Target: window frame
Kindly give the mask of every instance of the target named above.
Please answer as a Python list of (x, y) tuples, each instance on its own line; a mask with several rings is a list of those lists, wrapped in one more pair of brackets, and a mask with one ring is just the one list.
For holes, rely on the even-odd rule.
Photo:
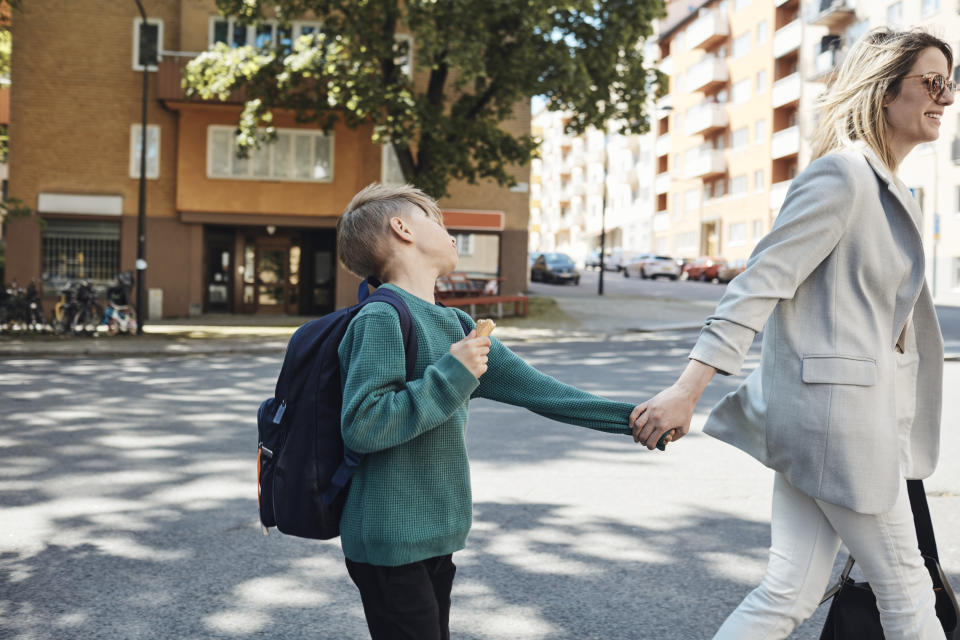
[(158, 28), (157, 33), (157, 65), (142, 65), (139, 63), (140, 53), (140, 37), (139, 39), (140, 26), (143, 22), (142, 17), (138, 16), (133, 19), (133, 25), (132, 70), (141, 72), (145, 70), (149, 72), (156, 72), (162, 59), (164, 30), (163, 27), (163, 19), (159, 18), (147, 18), (147, 25), (155, 24)]
[[(323, 179), (288, 177), (280, 177), (272, 175), (274, 164), (274, 156), (273, 151), (275, 142), (271, 142), (260, 149), (270, 149), (270, 157), (269, 164), (271, 171), (271, 176), (258, 176), (253, 173), (255, 164), (252, 156), (247, 159), (248, 169), (246, 175), (232, 175), (232, 168), (237, 155), (231, 151), (235, 148), (235, 126), (213, 124), (207, 126), (206, 157), (206, 178), (212, 180), (231, 180), (261, 182), (290, 182), (312, 184), (329, 184), (335, 181), (336, 136), (333, 132), (327, 133), (321, 130), (314, 129), (280, 128), (275, 129), (277, 134), (286, 133), (292, 136), (301, 135), (309, 135), (313, 138), (326, 136), (329, 140), (330, 154), (330, 167), (329, 176)], [(231, 175), (217, 175), (212, 172), (213, 162), (213, 132), (224, 129), (230, 133), (231, 146), (230, 159)], [(294, 153), (291, 149), (291, 161)], [(311, 144), (312, 149), (316, 148)]]
[[(147, 146), (149, 150), (151, 135), (152, 130), (156, 132), (156, 165), (155, 172), (151, 172), (150, 167), (149, 154), (147, 155), (146, 174), (146, 179), (151, 180), (155, 180), (159, 179), (161, 170), (162, 135), (161, 126), (158, 124), (151, 124), (147, 123)], [(140, 179), (140, 167), (139, 158), (136, 154), (137, 146), (140, 140), (140, 133), (141, 123), (133, 123), (130, 128), (129, 161), (129, 177), (133, 179)]]
[[(276, 47), (277, 41), (279, 21), (275, 19), (266, 19), (245, 26), (247, 44), (243, 46), (252, 46), (256, 48), (256, 28), (261, 25), (268, 25), (272, 26), (271, 47)], [(227, 16), (213, 15), (209, 17), (208, 32), (208, 49), (213, 47), (216, 43), (215, 38), (215, 24), (219, 21), (226, 21), (228, 25), (228, 32), (232, 34), (237, 21), (236, 16)], [(297, 32), (304, 26), (313, 27), (317, 32), (322, 29), (322, 21), (316, 20), (297, 20), (290, 22), (291, 34), (291, 44), (298, 37)], [(228, 46), (232, 47), (238, 46), (229, 41)]]

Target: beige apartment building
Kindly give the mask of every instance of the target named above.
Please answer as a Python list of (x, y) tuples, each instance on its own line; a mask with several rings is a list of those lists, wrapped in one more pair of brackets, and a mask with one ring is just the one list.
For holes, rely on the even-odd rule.
[[(336, 222), (355, 191), (374, 181), (401, 182), (394, 153), (372, 142), (369, 125), (353, 130), (339, 123), (330, 132), (296, 121), (292, 113), (274, 113), (279, 138), (246, 160), (237, 159), (232, 135), (243, 105), (236, 95), (223, 103), (187, 98), (180, 84), (185, 63), (218, 41), (233, 46), (251, 43), (288, 43), (294, 36), (311, 33), (320, 24), (306, 15), (287, 28), (270, 19), (248, 27), (218, 14), (214, 0), (144, 0), (149, 36), (156, 44), (157, 58), (146, 60), (140, 52), (140, 17), (135, 3), (106, 0), (30, 0), (13, 17), (14, 42), (12, 74), (9, 193), (36, 210), (46, 225), (22, 219), (6, 223), (6, 278), (24, 283), (39, 279), (48, 297), (72, 279), (83, 278), (106, 285), (122, 270), (133, 269), (136, 260), (142, 76), (147, 67), (146, 285), (150, 292), (150, 317), (176, 317), (206, 312), (320, 314), (355, 301), (357, 279), (344, 270), (336, 259)], [(519, 187), (513, 190), (491, 183), (450, 185), (451, 196), (441, 201), (448, 228), (459, 238), (462, 270), (501, 277), (504, 294), (524, 290), (527, 280), (528, 168), (513, 169)], [(530, 132), (530, 104), (523, 103), (503, 127), (514, 134)], [(417, 71), (413, 82), (423, 86), (428, 78)]]
[(652, 248), (657, 252), (686, 258), (705, 255), (734, 259), (747, 257), (758, 239), (766, 233), (802, 158), (799, 115), (802, 93), (800, 62), (803, 26), (800, 16), (800, 0), (709, 0), (662, 28), (659, 40), (661, 69), (670, 76), (670, 93), (657, 103), (656, 174), (654, 178), (655, 206)]
[[(815, 124), (814, 106), (850, 45), (876, 26), (923, 27), (948, 41), (960, 53), (960, 16), (955, 3), (939, 0), (708, 0), (677, 16), (676, 2), (670, 2), (671, 14), (660, 28), (660, 66), (671, 78), (669, 94), (657, 106), (656, 175), (653, 180), (656, 197), (652, 249), (681, 257), (717, 255), (730, 259), (745, 258), (773, 222), (792, 179), (811, 160), (809, 143)], [(922, 232), (927, 252), (927, 275), (939, 304), (960, 304), (960, 114), (947, 112), (938, 141), (915, 149), (899, 171), (918, 199), (924, 213)], [(956, 66), (953, 79), (960, 80)]]

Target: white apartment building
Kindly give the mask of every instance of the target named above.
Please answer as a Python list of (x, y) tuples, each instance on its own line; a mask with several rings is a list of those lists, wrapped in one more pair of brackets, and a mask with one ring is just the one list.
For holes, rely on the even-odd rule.
[[(564, 132), (565, 114), (542, 109), (532, 117), (533, 134), (542, 140), (540, 156), (532, 162), (529, 252), (556, 251), (566, 253), (581, 263), (590, 251), (600, 246), (601, 231), (605, 230), (605, 247), (633, 252), (648, 251), (651, 245), (652, 190), (649, 178), (653, 173), (652, 135), (622, 135), (614, 133), (616, 125), (611, 124), (609, 135), (593, 129), (575, 137)], [(606, 206), (604, 210), (604, 185), (606, 185)]]

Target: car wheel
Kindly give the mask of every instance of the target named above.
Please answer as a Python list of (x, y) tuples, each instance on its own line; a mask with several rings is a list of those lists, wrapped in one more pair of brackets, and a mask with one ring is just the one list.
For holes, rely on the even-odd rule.
[(680, 276), (674, 275), (668, 277), (673, 281), (677, 281), (679, 277)]
[(573, 280), (573, 284), (576, 286), (578, 286), (580, 282), (580, 278), (578, 277)]
[(646, 272), (644, 267), (641, 267), (640, 272), (640, 274), (641, 278), (645, 280), (649, 278), (649, 277)]
[(628, 268), (624, 267), (622, 271), (625, 278), (629, 278), (630, 277)]
[(702, 272), (700, 275), (699, 280), (702, 282), (707, 282), (708, 280), (706, 272)]

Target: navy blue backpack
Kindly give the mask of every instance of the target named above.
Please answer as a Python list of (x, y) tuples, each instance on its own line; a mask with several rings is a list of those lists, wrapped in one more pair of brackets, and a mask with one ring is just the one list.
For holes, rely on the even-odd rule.
[(305, 324), (296, 331), (289, 341), (274, 396), (260, 403), (257, 418), (259, 436), (258, 461), (258, 501), (261, 523), (266, 527), (276, 527), (285, 534), (314, 539), (330, 539), (339, 536), (339, 524), (350, 480), (364, 456), (345, 448), (341, 434), (342, 392), (338, 348), (350, 322), (365, 305), (376, 301), (389, 303), (397, 311), (404, 341), (407, 380), (412, 380), (418, 350), (416, 333), (411, 314), (405, 302), (395, 292), (380, 288), (370, 294), (366, 279), (358, 290), (358, 304), (334, 312)]

